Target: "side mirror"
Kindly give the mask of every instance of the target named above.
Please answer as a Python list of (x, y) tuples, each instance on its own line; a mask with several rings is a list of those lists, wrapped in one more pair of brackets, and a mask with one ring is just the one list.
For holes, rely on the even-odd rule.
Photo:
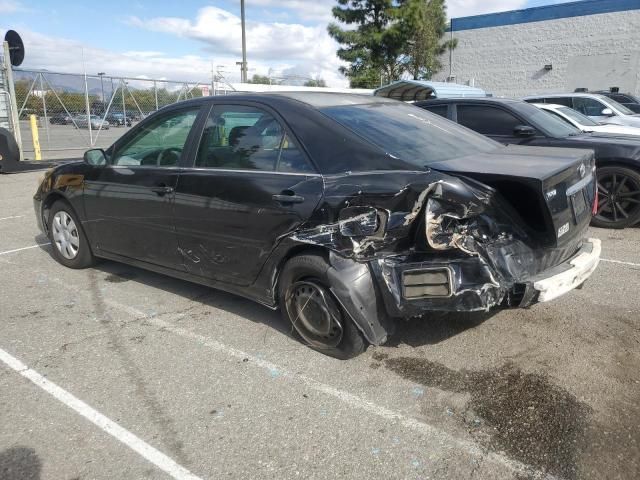
[(103, 166), (107, 164), (107, 160), (106, 155), (103, 149), (92, 149), (85, 152), (83, 158), (86, 163), (93, 166)]
[(614, 112), (609, 108), (605, 108), (601, 111), (601, 115), (604, 116), (614, 116)]
[(514, 128), (514, 136), (519, 137), (528, 137), (535, 136), (537, 132), (536, 131), (533, 127), (526, 125), (519, 125)]

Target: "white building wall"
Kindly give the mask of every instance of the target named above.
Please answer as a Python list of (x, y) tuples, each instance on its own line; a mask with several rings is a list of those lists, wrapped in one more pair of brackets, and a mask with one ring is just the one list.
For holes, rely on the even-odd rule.
[[(598, 14), (502, 26), (456, 31), (452, 34), (458, 41), (458, 47), (452, 52), (451, 73), (458, 83), (475, 82), (475, 85), (497, 96), (517, 97), (539, 93), (559, 93), (573, 90), (577, 87), (586, 87), (592, 90), (619, 86), (621, 91), (640, 94), (640, 9), (621, 12)], [(449, 54), (442, 57), (443, 68), (434, 80), (445, 80), (450, 73)], [(552, 71), (543, 70), (546, 64), (552, 64)]]

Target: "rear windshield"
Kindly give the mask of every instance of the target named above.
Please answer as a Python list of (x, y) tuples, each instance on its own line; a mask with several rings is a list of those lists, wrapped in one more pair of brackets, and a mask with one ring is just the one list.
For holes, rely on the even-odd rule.
[(420, 108), (399, 102), (378, 103), (327, 107), (320, 109), (323, 113), (368, 141), (382, 149), (388, 154), (421, 168), (433, 163), (495, 150), (501, 145), (496, 142)]
[(587, 126), (598, 126), (599, 124), (590, 118), (575, 110), (571, 108), (567, 107), (561, 107), (557, 109), (571, 119), (575, 121), (580, 125)]

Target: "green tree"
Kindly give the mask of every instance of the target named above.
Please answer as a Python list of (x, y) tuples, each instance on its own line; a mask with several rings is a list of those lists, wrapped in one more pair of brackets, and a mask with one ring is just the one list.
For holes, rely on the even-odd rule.
[(252, 78), (247, 81), (247, 83), (256, 84), (264, 84), (268, 85), (272, 83), (270, 78), (267, 76), (262, 75), (254, 74)]
[(310, 87), (325, 87), (327, 86), (325, 80), (319, 77), (314, 78), (316, 79), (311, 79), (305, 82), (303, 86)]
[(392, 0), (337, 0), (338, 5), (332, 8), (333, 17), (347, 28), (343, 28), (336, 23), (329, 24), (327, 33), (341, 45), (337, 52), (339, 58), (350, 63), (348, 67), (341, 67), (340, 71), (348, 77), (352, 87), (374, 88), (383, 83), (399, 79), (403, 71), (404, 29), (392, 28), (397, 19), (399, 11), (399, 2)]
[(442, 68), (439, 57), (450, 49), (454, 49), (457, 45), (457, 39), (449, 39), (443, 40), (447, 29), (446, 8), (445, 0), (403, 0), (398, 15), (399, 21), (393, 26), (399, 30), (399, 36), (405, 39), (404, 58), (405, 70), (415, 79), (429, 79)]

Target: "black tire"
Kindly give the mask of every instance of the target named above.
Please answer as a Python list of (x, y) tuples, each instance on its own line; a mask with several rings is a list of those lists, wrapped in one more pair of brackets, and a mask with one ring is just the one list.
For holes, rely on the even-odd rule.
[(591, 223), (594, 227), (620, 229), (628, 227), (640, 222), (640, 172), (628, 168), (619, 166), (606, 166), (597, 169), (598, 189), (598, 212), (593, 218)]
[[(292, 325), (292, 329), (300, 340), (311, 348), (329, 356), (343, 360), (355, 357), (366, 350), (367, 343), (362, 334), (351, 318), (342, 308), (329, 289), (330, 285), (327, 272), (329, 266), (327, 262), (322, 256), (314, 254), (303, 254), (292, 258), (287, 262), (281, 273), (278, 286), (278, 293), (280, 309), (285, 320)], [(320, 304), (319, 308), (326, 307), (324, 320), (330, 318), (327, 329), (331, 329), (330, 336), (336, 328), (341, 327), (340, 338), (314, 335), (304, 326), (304, 322), (293, 316), (294, 312), (301, 311), (306, 307), (312, 297), (321, 300), (310, 304), (312, 309)], [(301, 310), (297, 310), (294, 297), (307, 288), (311, 290), (319, 289), (315, 294), (311, 294)]]
[[(95, 258), (92, 253), (82, 226), (77, 216), (67, 201), (57, 200), (52, 206), (49, 212), (49, 217), (47, 222), (49, 237), (52, 245), (53, 255), (58, 262), (67, 267), (75, 269), (82, 269), (92, 266), (95, 262)], [(54, 224), (59, 213), (62, 219), (70, 218), (75, 228), (68, 229), (67, 242), (59, 236), (56, 232), (58, 227)], [(71, 251), (64, 248), (65, 243), (77, 249), (75, 255), (70, 259), (68, 254)], [(73, 243), (77, 243), (77, 247), (73, 245)]]

